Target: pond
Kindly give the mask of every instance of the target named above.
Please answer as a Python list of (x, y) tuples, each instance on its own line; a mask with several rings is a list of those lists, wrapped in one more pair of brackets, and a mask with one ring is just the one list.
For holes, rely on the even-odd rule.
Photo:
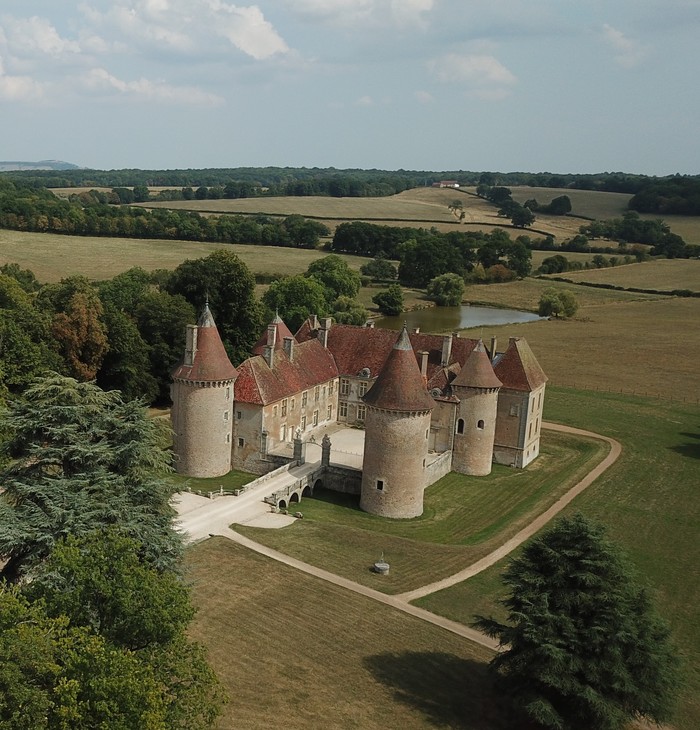
[(433, 307), (415, 311), (405, 312), (396, 317), (382, 317), (374, 320), (376, 327), (389, 329), (400, 330), (406, 321), (409, 331), (419, 327), (421, 332), (430, 333), (450, 332), (471, 327), (529, 322), (541, 319), (537, 314), (525, 311), (478, 306), (463, 305), (455, 307)]

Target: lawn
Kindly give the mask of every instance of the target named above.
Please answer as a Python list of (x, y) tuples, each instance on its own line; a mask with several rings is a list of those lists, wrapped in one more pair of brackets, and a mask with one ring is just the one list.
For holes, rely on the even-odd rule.
[[(549, 390), (545, 406), (545, 418), (596, 431), (620, 440), (624, 451), (616, 464), (573, 502), (566, 512), (579, 511), (607, 525), (609, 536), (623, 546), (644, 581), (652, 587), (661, 613), (669, 621), (684, 664), (685, 684), (682, 689), (682, 703), (674, 727), (678, 730), (694, 730), (700, 726), (700, 619), (697, 609), (700, 599), (700, 503), (697, 496), (700, 453), (700, 408), (622, 395), (581, 392), (561, 388)], [(475, 613), (490, 613), (500, 592), (498, 576), (504, 565), (499, 564), (470, 580), (417, 601), (419, 606), (468, 624)]]
[[(388, 520), (359, 511), (358, 498), (322, 493), (322, 499), (304, 499), (300, 508), (305, 517), (280, 530), (235, 526), (241, 533), (280, 551), (382, 591), (393, 593), (407, 591), (454, 573), (483, 557), (516, 533), (553, 503), (604, 457), (607, 447), (599, 442), (546, 431), (543, 436), (541, 455), (526, 471), (497, 466), (489, 477), (470, 477), (451, 473), (426, 490), (423, 516), (408, 520)], [(392, 567), (389, 576), (378, 576), (368, 570), (383, 554)]]
[(227, 474), (222, 476), (209, 478), (200, 478), (188, 477), (180, 474), (174, 473), (168, 476), (181, 492), (185, 490), (205, 495), (211, 492), (217, 492), (222, 489), (225, 492), (232, 492), (257, 478), (257, 475), (242, 471), (232, 470)]
[(209, 659), (229, 692), (230, 702), (217, 726), (219, 730), (243, 729), (248, 730), (330, 728), (377, 730), (400, 727), (409, 730), (426, 730), (437, 727), (470, 730), (509, 730), (513, 725), (508, 723), (486, 672), (489, 651), (455, 635), (396, 610), (289, 568), (218, 537), (187, 549), (188, 578), (193, 582), (195, 606), (199, 609), (190, 632), (207, 647)]

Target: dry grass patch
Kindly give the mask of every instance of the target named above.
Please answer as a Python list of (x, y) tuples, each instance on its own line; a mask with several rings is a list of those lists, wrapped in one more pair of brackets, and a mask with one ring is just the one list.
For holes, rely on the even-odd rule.
[[(87, 237), (0, 230), (0, 263), (17, 262), (21, 267), (31, 269), (41, 282), (54, 282), (74, 274), (81, 274), (93, 280), (104, 280), (137, 265), (149, 271), (160, 268), (173, 269), (185, 260), (204, 257), (219, 249), (233, 251), (255, 272), (267, 272), (291, 275), (304, 272), (312, 261), (327, 255), (322, 251), (235, 244), (227, 245), (197, 242), (144, 239)], [(370, 259), (354, 256), (343, 256), (355, 270)]]
[(588, 282), (596, 284), (607, 284), (624, 287), (630, 287), (668, 291), (684, 289), (695, 291), (700, 291), (700, 260), (692, 259), (660, 259), (652, 261), (625, 265), (601, 269), (591, 269), (583, 271), (566, 272), (563, 276), (576, 282)]
[(187, 560), (198, 612), (190, 633), (207, 647), (210, 662), (228, 690), (231, 700), (218, 726), (219, 730), (284, 728), (290, 730), (313, 728), (353, 728), (373, 730), (395, 727), (419, 730), (437, 727), (461, 728), (475, 730), (504, 730), (508, 727), (485, 670), (491, 653), (469, 641), (383, 605), (289, 568), (218, 537), (188, 549)]
[[(549, 188), (526, 186), (509, 186), (514, 200), (522, 204), (527, 200), (533, 198), (543, 205), (549, 204), (555, 198), (564, 195), (568, 196), (571, 201), (573, 214), (602, 220), (611, 218), (620, 217), (628, 210), (628, 204), (632, 196), (631, 194), (608, 192), (579, 190), (566, 188)], [(580, 220), (579, 225), (585, 222)]]

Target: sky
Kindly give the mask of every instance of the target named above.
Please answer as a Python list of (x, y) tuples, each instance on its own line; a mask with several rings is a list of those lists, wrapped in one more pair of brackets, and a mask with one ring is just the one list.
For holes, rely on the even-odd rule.
[(0, 160), (58, 159), (97, 169), (130, 168), (152, 169), (261, 166), (592, 173), (614, 171), (655, 175), (700, 173), (700, 0), (259, 0), (254, 4), (212, 0), (0, 0)]

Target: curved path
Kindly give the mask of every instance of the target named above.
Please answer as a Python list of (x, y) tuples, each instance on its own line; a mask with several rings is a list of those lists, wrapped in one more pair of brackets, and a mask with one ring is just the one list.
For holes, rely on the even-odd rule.
[(618, 459), (622, 450), (621, 444), (614, 439), (584, 430), (543, 421), (542, 428), (605, 441), (612, 448), (607, 456), (553, 505), (504, 544), (482, 559), (453, 575), (415, 590), (395, 595), (386, 594), (289, 556), (249, 539), (227, 527), (210, 534), (220, 535), (259, 553), (311, 575), (382, 603), (443, 628), (455, 634), (471, 640), (494, 651), (498, 650), (498, 642), (466, 626), (413, 605), (408, 602), (468, 579), (493, 565), (518, 547), (554, 517)]

